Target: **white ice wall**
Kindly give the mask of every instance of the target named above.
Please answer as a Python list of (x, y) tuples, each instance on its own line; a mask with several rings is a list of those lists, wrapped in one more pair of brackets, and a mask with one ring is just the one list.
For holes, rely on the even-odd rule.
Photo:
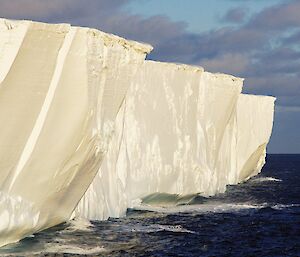
[(97, 172), (113, 132), (115, 116), (123, 100), (131, 79), (147, 53), (151, 50), (150, 46), (130, 41), (92, 29), (75, 27), (65, 24), (52, 25), (27, 21), (12, 21), (0, 19), (0, 125), (0, 246), (16, 241), (25, 236), (67, 220)]
[(237, 108), (237, 112), (236, 116), (237, 122), (237, 147), (236, 145), (237, 158), (236, 162), (238, 174), (238, 181), (243, 181), (248, 179), (252, 176), (258, 174), (265, 163), (266, 147), (269, 141), (271, 134), (273, 125), (274, 105), (275, 98), (267, 96), (243, 95), (242, 93), (239, 98)]
[[(247, 108), (249, 115), (255, 106), (256, 97), (251, 97), (253, 104), (243, 108), (243, 99), (248, 97), (240, 96), (243, 80), (229, 75), (205, 72), (202, 68), (188, 66), (146, 61), (140, 69), (130, 87), (116, 121), (116, 131), (108, 152), (97, 175), (75, 211), (75, 215), (93, 219), (103, 219), (111, 216), (118, 217), (125, 214), (127, 207), (131, 206), (132, 201), (156, 192), (175, 194), (183, 194), (200, 193), (204, 195), (212, 195), (219, 192), (224, 192), (227, 184), (240, 182), (239, 172), (226, 169), (230, 165), (236, 167), (236, 150), (235, 139), (241, 136), (236, 134), (238, 130), (236, 121), (237, 107), (240, 109), (238, 119), (239, 127), (243, 130), (250, 131), (247, 121), (241, 120), (242, 110)], [(266, 122), (270, 127), (273, 115), (271, 109), (260, 116), (268, 115)], [(271, 132), (268, 128), (265, 132), (267, 142)], [(235, 173), (234, 178), (230, 180), (229, 173)], [(264, 128), (257, 122), (258, 129)], [(252, 146), (257, 147), (256, 140)], [(230, 125), (235, 128), (228, 129)]]
[(0, 19), (0, 232), (0, 246), (17, 241), (25, 236), (67, 220), (72, 214), (92, 219), (102, 219), (122, 216), (136, 200), (156, 192), (184, 195), (198, 193), (207, 196), (225, 191), (227, 184), (239, 183), (258, 173), (264, 164), (267, 144), (272, 130), (274, 105), (274, 98), (257, 96), (241, 95), (243, 80), (229, 75), (208, 73), (199, 67), (144, 61), (145, 55), (151, 50), (150, 46), (130, 41), (92, 29), (75, 27), (65, 24), (52, 25), (27, 21), (13, 21)]

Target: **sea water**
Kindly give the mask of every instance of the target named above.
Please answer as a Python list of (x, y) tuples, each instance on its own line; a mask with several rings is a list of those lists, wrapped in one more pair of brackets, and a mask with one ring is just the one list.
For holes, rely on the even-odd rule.
[(54, 227), (24, 239), (18, 243), (1, 248), (0, 256), (161, 256), (300, 256), (300, 155), (268, 155), (266, 164), (261, 174), (242, 184), (227, 187), (226, 193), (205, 199), (199, 195), (179, 196), (175, 195), (157, 194), (146, 197), (140, 205), (133, 209), (128, 210), (126, 217), (118, 219), (110, 219), (106, 221), (98, 221), (76, 220)]

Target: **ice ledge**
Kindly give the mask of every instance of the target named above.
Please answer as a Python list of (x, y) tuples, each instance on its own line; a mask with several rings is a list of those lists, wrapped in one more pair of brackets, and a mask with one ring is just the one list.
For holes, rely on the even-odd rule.
[(44, 30), (60, 32), (65, 33), (69, 31), (71, 27), (76, 28), (80, 30), (84, 30), (89, 31), (95, 35), (101, 36), (107, 46), (117, 42), (122, 45), (126, 48), (132, 48), (136, 50), (145, 54), (150, 53), (154, 48), (149, 44), (126, 39), (112, 34), (101, 31), (97, 29), (85, 27), (77, 26), (71, 26), (71, 24), (65, 23), (55, 23), (51, 24), (51, 23), (38, 22), (30, 20), (16, 20), (10, 19), (0, 18), (0, 31), (5, 29), (10, 30), (15, 28), (20, 25), (26, 25), (33, 24), (37, 25), (39, 29)]

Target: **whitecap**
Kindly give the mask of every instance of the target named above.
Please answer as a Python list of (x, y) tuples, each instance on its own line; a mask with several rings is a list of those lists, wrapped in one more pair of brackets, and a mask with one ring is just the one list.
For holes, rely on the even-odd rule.
[(123, 226), (122, 230), (129, 232), (136, 232), (149, 233), (153, 232), (166, 231), (178, 233), (192, 233), (192, 234), (196, 233), (196, 232), (186, 229), (181, 225), (166, 225), (156, 224), (150, 225), (144, 226), (146, 225), (142, 225), (136, 224), (138, 225)]
[(275, 178), (271, 177), (257, 177), (259, 178), (255, 178), (250, 181), (255, 182), (266, 182), (271, 181), (278, 182), (282, 182), (282, 180), (280, 179)]
[(178, 213), (187, 212), (206, 213), (211, 212), (216, 213), (231, 212), (235, 212), (248, 209), (260, 209), (265, 207), (268, 205), (265, 203), (260, 204), (244, 203), (214, 203), (210, 204), (207, 204), (189, 205), (171, 206), (173, 207), (165, 206), (167, 207), (157, 206), (152, 206), (143, 204), (138, 206), (133, 207), (136, 210), (142, 210), (158, 212), (165, 213)]
[(87, 219), (83, 218), (76, 218), (74, 219), (69, 221), (68, 224), (69, 226), (63, 231), (72, 232), (78, 230), (86, 232), (93, 231), (93, 227), (94, 227), (92, 223)]
[(300, 207), (300, 204), (277, 204), (271, 207), (276, 210), (282, 210), (288, 208), (296, 207)]
[(97, 254), (105, 252), (106, 250), (103, 246), (89, 247), (83, 247), (77, 246), (70, 244), (58, 245), (60, 244), (49, 244), (48, 246), (47, 244), (46, 250), (41, 253), (58, 253), (75, 254), (86, 255), (93, 254)]

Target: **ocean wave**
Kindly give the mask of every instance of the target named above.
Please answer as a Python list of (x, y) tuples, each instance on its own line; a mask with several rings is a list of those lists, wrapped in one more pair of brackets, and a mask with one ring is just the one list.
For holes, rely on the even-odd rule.
[(50, 244), (46, 246), (46, 250), (41, 252), (44, 254), (47, 253), (55, 253), (74, 254), (84, 255), (99, 254), (107, 251), (106, 250), (105, 248), (101, 246), (89, 247), (82, 247), (71, 244), (61, 243), (62, 244)]
[(231, 212), (235, 212), (248, 209), (260, 209), (268, 206), (267, 205), (266, 203), (261, 204), (243, 203), (214, 203), (212, 204), (200, 204), (190, 205), (168, 206), (164, 207), (160, 206), (155, 206), (142, 204), (133, 208), (136, 210), (151, 211), (165, 213), (176, 213), (189, 212), (206, 213), (211, 212), (216, 213)]
[(172, 213), (182, 213), (186, 212), (191, 213), (191, 212), (200, 213), (215, 213), (238, 212), (244, 210), (271, 208), (275, 210), (282, 210), (287, 208), (300, 207), (300, 204), (276, 204), (274, 205), (266, 203), (257, 204), (249, 203), (210, 203), (206, 204), (183, 205), (173, 206), (156, 206), (144, 204), (139, 205), (132, 208), (135, 210), (148, 211), (171, 214)]
[(270, 208), (277, 210), (282, 210), (288, 208), (296, 207), (300, 207), (300, 204), (277, 204), (273, 206)]
[(75, 219), (68, 221), (68, 225), (69, 225), (65, 231), (70, 232), (76, 231), (78, 230), (86, 232), (93, 231), (93, 227), (94, 227), (92, 223), (87, 219), (83, 218), (75, 218)]
[(125, 227), (123, 227), (123, 230), (133, 232), (154, 233), (152, 232), (167, 231), (177, 233), (189, 233), (193, 234), (196, 233), (196, 232), (186, 229), (181, 225), (168, 225), (154, 224), (152, 225), (145, 226), (141, 225), (132, 225)]
[(199, 194), (180, 195), (178, 194), (159, 193), (155, 193), (145, 197), (140, 200), (134, 201), (139, 204), (141, 203), (146, 205), (165, 206), (172, 206), (185, 205), (192, 204), (196, 201), (200, 202), (203, 197)]
[(267, 182), (271, 181), (278, 182), (282, 182), (282, 180), (280, 179), (275, 178), (271, 177), (257, 177), (259, 178), (254, 178), (249, 181), (254, 182)]

